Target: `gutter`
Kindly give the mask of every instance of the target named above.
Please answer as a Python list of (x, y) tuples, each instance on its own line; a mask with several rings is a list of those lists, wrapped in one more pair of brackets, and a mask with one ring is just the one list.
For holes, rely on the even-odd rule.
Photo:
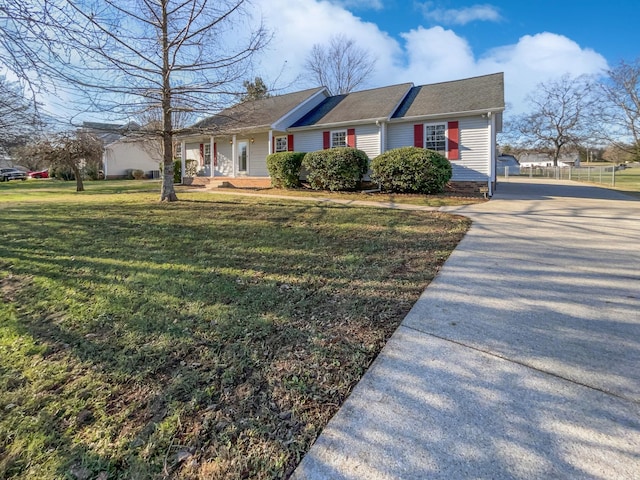
[(418, 121), (428, 119), (432, 119), (449, 118), (453, 116), (470, 116), (486, 114), (489, 112), (502, 113), (505, 109), (505, 107), (498, 107), (494, 108), (487, 108), (469, 111), (449, 112), (445, 112), (436, 114), (415, 116), (409, 117), (405, 116), (396, 118), (392, 118), (388, 121), (391, 123), (396, 123), (410, 121)]

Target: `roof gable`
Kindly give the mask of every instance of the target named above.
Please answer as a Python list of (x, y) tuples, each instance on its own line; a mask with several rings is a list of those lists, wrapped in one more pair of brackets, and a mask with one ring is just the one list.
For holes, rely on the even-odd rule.
[(195, 124), (192, 128), (222, 133), (227, 133), (247, 129), (269, 128), (273, 124), (310, 98), (326, 89), (322, 87), (315, 88), (266, 98), (237, 104), (222, 111)]
[(405, 83), (391, 86), (361, 91), (330, 97), (326, 99), (318, 106), (292, 125), (292, 128), (314, 126), (368, 120), (385, 119), (390, 117), (411, 88), (412, 83)]
[(504, 77), (502, 73), (488, 75), (453, 81), (419, 86), (412, 88), (393, 116), (394, 119), (416, 117), (452, 113), (456, 113), (486, 110), (503, 110), (505, 106), (504, 97)]

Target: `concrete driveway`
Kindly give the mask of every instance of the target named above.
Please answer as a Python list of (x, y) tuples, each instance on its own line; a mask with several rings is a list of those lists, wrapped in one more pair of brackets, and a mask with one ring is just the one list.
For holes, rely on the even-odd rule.
[(575, 183), (512, 179), (500, 185), (494, 198), (485, 204), (447, 209), (473, 218), (474, 225), (433, 281), (294, 473), (293, 479), (544, 479), (555, 478), (640, 479), (640, 202), (616, 192)]

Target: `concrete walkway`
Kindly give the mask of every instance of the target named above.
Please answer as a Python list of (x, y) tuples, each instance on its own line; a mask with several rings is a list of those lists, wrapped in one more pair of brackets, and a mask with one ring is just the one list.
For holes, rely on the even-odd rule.
[(330, 422), (292, 476), (296, 479), (547, 479), (551, 478), (640, 479), (640, 202), (613, 191), (568, 182), (509, 179), (489, 203), (447, 209), (473, 218), (472, 228), (401, 325), (341, 409)]

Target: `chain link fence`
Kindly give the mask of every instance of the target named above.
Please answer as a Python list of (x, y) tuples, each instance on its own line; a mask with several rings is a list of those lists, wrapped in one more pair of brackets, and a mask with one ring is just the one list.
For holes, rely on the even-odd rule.
[(526, 167), (498, 167), (498, 176), (504, 179), (515, 176), (534, 178), (545, 178), (593, 183), (609, 186), (616, 186), (616, 174), (619, 170), (624, 169), (624, 166), (612, 166), (560, 167), (542, 167), (538, 166)]

